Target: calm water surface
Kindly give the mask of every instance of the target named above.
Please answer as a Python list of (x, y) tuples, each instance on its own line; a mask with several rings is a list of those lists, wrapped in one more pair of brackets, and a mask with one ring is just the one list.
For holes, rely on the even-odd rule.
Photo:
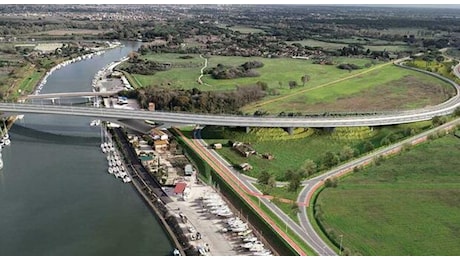
[[(2, 151), (4, 166), (0, 173), (0, 255), (169, 255), (173, 246), (160, 224), (132, 186), (124, 183), (107, 173), (107, 163), (104, 155), (100, 150), (100, 129), (88, 126), (92, 118), (45, 115), (25, 115), (24, 119), (14, 125), (10, 132), (11, 146), (5, 147)], [(90, 91), (92, 78), (96, 72), (110, 62), (117, 60), (139, 47), (139, 43), (125, 43), (125, 47), (111, 50), (101, 56), (67, 66), (51, 75), (41, 93), (81, 91)]]

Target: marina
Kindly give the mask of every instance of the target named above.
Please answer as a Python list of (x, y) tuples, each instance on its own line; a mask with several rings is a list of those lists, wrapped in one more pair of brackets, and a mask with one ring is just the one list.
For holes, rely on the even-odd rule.
[[(66, 256), (105, 255), (114, 256), (171, 255), (174, 247), (162, 225), (153, 215), (152, 211), (139, 197), (138, 191), (129, 184), (108, 174), (107, 154), (102, 153), (100, 146), (101, 142), (100, 129), (89, 125), (92, 119), (77, 117), (34, 115), (27, 114), (17, 120), (8, 133), (11, 144), (3, 147), (1, 154), (4, 168), (0, 170), (0, 204), (2, 205), (0, 227), (2, 231), (0, 238), (0, 251), (4, 255)], [(140, 43), (122, 42), (126, 46), (109, 50), (102, 55), (70, 64), (56, 71), (47, 78), (47, 82), (42, 89), (42, 93), (81, 91), (91, 90), (91, 81), (97, 71), (110, 62), (119, 60), (138, 47)]]

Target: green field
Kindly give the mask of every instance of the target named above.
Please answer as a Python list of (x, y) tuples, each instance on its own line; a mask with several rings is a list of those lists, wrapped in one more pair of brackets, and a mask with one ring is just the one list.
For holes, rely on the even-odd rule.
[(276, 97), (272, 100), (246, 106), (242, 111), (251, 113), (257, 110), (264, 110), (276, 114), (282, 111), (301, 112), (311, 112), (340, 111), (348, 112), (357, 111), (374, 111), (404, 109), (409, 109), (438, 104), (448, 99), (451, 95), (455, 94), (452, 86), (434, 77), (410, 70), (402, 69), (393, 65), (374, 70), (368, 73), (339, 82), (331, 84), (317, 85), (313, 83), (313, 76), (311, 84), (307, 87), (299, 90), (304, 93), (282, 97)]
[(410, 50), (410, 47), (401, 42), (397, 45), (388, 43), (390, 42), (376, 40), (372, 40), (373, 44), (368, 44), (364, 41), (360, 41), (355, 38), (347, 39), (335, 40), (332, 42), (323, 41), (312, 39), (303, 40), (299, 41), (287, 41), (288, 44), (297, 43), (301, 44), (302, 46), (315, 47), (320, 47), (325, 50), (336, 50), (341, 49), (344, 47), (348, 47), (349, 44), (357, 43), (362, 44), (365, 50), (370, 49), (370, 51), (383, 51), (383, 50), (395, 52), (402, 51)]
[(450, 135), (422, 144), (402, 154), (383, 161), (380, 165), (365, 169), (340, 180), (337, 188), (327, 188), (320, 193), (316, 205), (320, 205), (321, 222), (327, 231), (337, 240), (339, 236), (343, 234), (343, 246), (348, 253), (366, 255), (422, 255), (429, 256), (460, 255), (460, 205), (460, 175), (458, 171), (460, 167), (460, 138)]
[[(220, 64), (231, 66), (238, 66), (246, 62), (255, 60), (263, 62), (265, 66), (256, 70), (260, 73), (260, 77), (252, 77), (232, 79), (224, 79), (220, 80), (212, 79), (209, 75), (205, 75), (202, 79), (205, 84), (201, 85), (196, 81), (200, 75), (200, 70), (204, 65), (204, 60), (195, 54), (189, 54), (194, 58), (190, 59), (179, 59), (185, 54), (150, 54), (142, 57), (160, 62), (167, 62), (172, 64), (173, 69), (166, 71), (158, 72), (153, 75), (132, 75), (144, 86), (155, 85), (169, 87), (189, 89), (196, 87), (202, 90), (231, 90), (235, 89), (237, 85), (243, 85), (254, 84), (258, 81), (266, 82), (270, 88), (275, 88), (279, 90), (281, 94), (293, 92), (289, 88), (288, 82), (294, 80), (301, 84), (301, 77), (305, 74), (311, 75), (311, 81), (309, 85), (314, 85), (323, 83), (356, 73), (356, 71), (350, 72), (341, 70), (331, 66), (312, 64), (312, 61), (299, 60), (287, 58), (274, 59), (255, 57), (217, 56), (212, 56), (208, 58), (208, 68), (214, 67)], [(372, 61), (368, 59), (361, 59), (340, 57), (333, 60), (338, 64), (343, 63), (353, 63), (362, 66)]]
[[(379, 147), (383, 138), (391, 136), (394, 140), (404, 138), (404, 133), (407, 129), (412, 128), (417, 132), (430, 126), (432, 122), (421, 122), (406, 125), (392, 126), (377, 128), (366, 128), (368, 127), (338, 129), (334, 132), (311, 130), (311, 132), (302, 132), (303, 129), (296, 129), (295, 134), (291, 135), (280, 129), (252, 129), (250, 133), (246, 133), (241, 129), (235, 129), (231, 130), (218, 127), (207, 127), (203, 129), (202, 136), (208, 144), (219, 143), (223, 143), (223, 148), (218, 152), (228, 161), (234, 165), (238, 165), (242, 163), (247, 162), (253, 166), (253, 169), (244, 173), (257, 178), (262, 171), (267, 171), (275, 176), (277, 180), (285, 180), (285, 174), (287, 170), (297, 171), (301, 167), (307, 159), (313, 160), (319, 168), (326, 153), (327, 152), (339, 153), (346, 145), (352, 148), (364, 152), (364, 143), (371, 141), (374, 147)], [(260, 156), (253, 155), (247, 158), (243, 157), (228, 146), (229, 140), (251, 143), (252, 147), (260, 154), (267, 153), (274, 155), (275, 159), (271, 160), (264, 159)]]
[[(371, 67), (351, 71), (341, 70), (333, 66), (313, 64), (311, 60), (304, 60), (285, 58), (274, 59), (255, 57), (244, 57), (212, 56), (208, 58), (208, 67), (214, 67), (220, 64), (231, 66), (238, 66), (246, 62), (255, 60), (260, 61), (265, 65), (261, 68), (256, 69), (261, 76), (232, 79), (226, 79), (216, 80), (207, 75), (202, 76), (203, 85), (197, 81), (205, 60), (198, 55), (190, 55), (192, 59), (180, 59), (184, 54), (150, 54), (142, 57), (164, 63), (170, 63), (173, 68), (167, 71), (158, 72), (153, 75), (143, 75), (133, 74), (133, 82), (141, 86), (157, 86), (187, 89), (196, 88), (206, 91), (216, 91), (233, 90), (238, 86), (254, 84), (259, 81), (265, 82), (271, 90), (278, 92), (278, 95), (270, 95), (260, 102), (248, 105), (240, 110), (246, 113), (253, 113), (257, 110), (263, 110), (275, 115), (281, 112), (306, 112), (321, 113), (326, 111), (341, 112), (347, 112), (404, 109), (418, 108), (439, 103), (447, 99), (454, 91), (447, 83), (421, 73), (384, 64), (371, 65)], [(361, 66), (371, 64), (371, 60), (341, 57), (333, 59), (336, 64), (351, 63)], [(300, 79), (304, 75), (309, 75), (310, 79), (304, 86)], [(289, 86), (289, 81), (296, 81), (298, 86), (292, 89)]]
[(251, 27), (242, 25), (236, 25), (229, 27), (228, 26), (228, 25), (223, 24), (219, 24), (218, 27), (232, 30), (233, 31), (238, 31), (243, 34), (256, 33), (264, 33), (265, 31), (261, 29)]

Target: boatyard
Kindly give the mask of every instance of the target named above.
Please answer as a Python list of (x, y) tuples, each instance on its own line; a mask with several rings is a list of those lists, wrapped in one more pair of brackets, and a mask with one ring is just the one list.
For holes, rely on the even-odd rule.
[[(178, 144), (171, 140), (172, 136), (166, 129), (162, 130), (150, 125), (149, 133), (139, 133), (129, 131), (128, 135), (116, 124), (99, 122), (93, 125), (101, 125), (101, 149), (107, 156), (109, 167), (107, 172), (134, 186), (164, 225), (177, 247), (171, 254), (176, 255), (210, 255), (219, 256), (254, 255), (265, 256), (272, 255), (272, 251), (268, 249), (255, 235), (249, 224), (243, 220), (214, 188), (201, 182), (198, 178), (198, 173), (187, 158), (182, 154), (178, 153)], [(123, 77), (114, 77), (114, 67), (126, 59), (109, 64), (97, 73), (93, 81), (94, 91), (105, 91), (127, 89), (131, 88), (125, 84)], [(138, 109), (138, 104), (133, 100), (129, 100), (123, 97), (109, 97), (102, 100), (102, 106), (129, 109)]]
[(248, 256), (252, 255), (267, 256), (272, 254), (254, 234), (248, 223), (243, 220), (242, 217), (232, 211), (223, 198), (210, 186), (204, 184), (196, 180), (196, 175), (194, 175), (181, 185), (177, 185), (173, 188), (164, 188), (168, 196), (172, 198), (173, 202), (167, 204), (168, 209), (181, 220), (179, 225), (184, 237), (188, 240), (189, 246), (196, 249), (199, 255), (229, 256), (244, 255)]

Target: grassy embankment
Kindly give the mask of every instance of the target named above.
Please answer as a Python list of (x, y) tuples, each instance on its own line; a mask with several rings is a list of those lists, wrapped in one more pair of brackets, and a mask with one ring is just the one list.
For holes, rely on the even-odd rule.
[(458, 174), (460, 150), (459, 151), (460, 139), (452, 135), (444, 137), (422, 144), (400, 155), (389, 158), (377, 165), (352, 174), (340, 181), (337, 188), (327, 188), (320, 193), (317, 202), (320, 212), (321, 223), (330, 234), (337, 239), (343, 234), (343, 246), (348, 253), (367, 255), (460, 255), (460, 249), (460, 224), (458, 220), (460, 213), (460, 175)]
[[(346, 145), (362, 153), (366, 151), (365, 143), (370, 142), (375, 148), (382, 145), (382, 139), (387, 138), (394, 140), (402, 139), (408, 130), (413, 128), (415, 133), (431, 126), (431, 122), (423, 122), (404, 125), (368, 128), (370, 127), (342, 128), (337, 128), (335, 132), (309, 129), (305, 130), (298, 128), (292, 136), (280, 129), (272, 128), (273, 129), (254, 128), (248, 133), (240, 129), (227, 129), (220, 127), (206, 127), (202, 132), (202, 136), (208, 144), (218, 143), (222, 143), (223, 147), (219, 152), (226, 160), (235, 165), (247, 162), (255, 168), (245, 173), (248, 175), (257, 178), (262, 171), (267, 171), (275, 176), (277, 180), (285, 180), (284, 176), (287, 170), (298, 170), (304, 163), (308, 159), (313, 160), (320, 167), (323, 161), (324, 155), (328, 152), (336, 153), (341, 151)], [(233, 150), (228, 144), (229, 140), (251, 143), (252, 147), (260, 154), (271, 153), (275, 159), (271, 160), (264, 159), (260, 156), (252, 156), (245, 158)]]
[(407, 65), (437, 73), (456, 82), (458, 84), (460, 84), (460, 79), (453, 74), (451, 67), (458, 64), (452, 61), (445, 61), (441, 62), (435, 61), (428, 61), (428, 62), (421, 59), (416, 59), (414, 60), (406, 63)]

